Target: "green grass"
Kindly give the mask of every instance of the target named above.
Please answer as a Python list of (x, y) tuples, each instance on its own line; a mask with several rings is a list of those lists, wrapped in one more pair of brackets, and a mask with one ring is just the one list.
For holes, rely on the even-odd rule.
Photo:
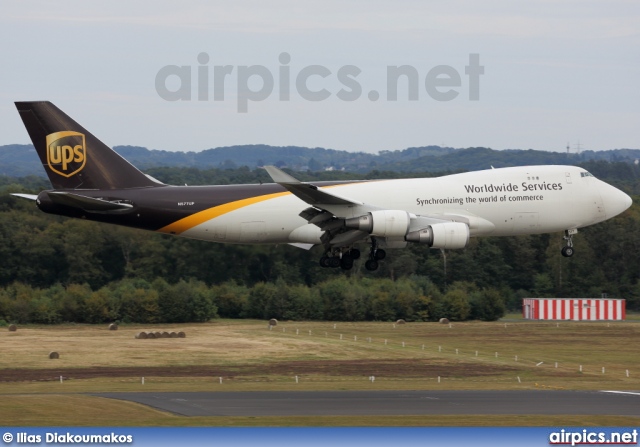
[(64, 395), (18, 395), (4, 396), (0, 401), (0, 412), (4, 426), (95, 426), (98, 420), (101, 426), (176, 426), (187, 427), (210, 426), (228, 427), (271, 426), (400, 426), (546, 426), (636, 426), (640, 424), (640, 418), (616, 416), (584, 416), (492, 415), (366, 416), (299, 416), (277, 417), (184, 417), (162, 412), (146, 406), (130, 402), (88, 396)]

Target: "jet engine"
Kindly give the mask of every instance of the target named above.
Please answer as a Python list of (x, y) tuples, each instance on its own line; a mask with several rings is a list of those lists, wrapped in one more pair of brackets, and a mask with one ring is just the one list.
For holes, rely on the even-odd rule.
[(391, 238), (402, 238), (409, 242), (422, 243), (434, 248), (457, 249), (467, 247), (470, 235), (469, 227), (466, 223), (456, 222), (446, 222), (433, 224), (416, 231), (410, 231), (411, 219), (417, 217), (403, 210), (380, 210), (370, 212), (365, 215), (344, 220), (347, 228), (363, 231), (375, 236)]
[(468, 243), (470, 234), (469, 228), (465, 223), (455, 222), (446, 222), (431, 225), (421, 230), (411, 232), (406, 235), (405, 240), (409, 242), (423, 243), (433, 248), (454, 249), (464, 248)]
[(365, 231), (375, 236), (386, 237), (405, 237), (409, 231), (411, 220), (411, 216), (408, 212), (400, 210), (380, 210), (373, 211), (365, 215), (354, 218), (345, 219), (345, 226), (348, 228)]

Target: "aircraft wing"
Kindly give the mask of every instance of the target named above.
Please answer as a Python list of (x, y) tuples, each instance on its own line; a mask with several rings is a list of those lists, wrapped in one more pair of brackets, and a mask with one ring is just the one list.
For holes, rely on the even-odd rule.
[(351, 199), (335, 194), (310, 183), (302, 182), (274, 166), (265, 166), (265, 169), (274, 181), (311, 206), (299, 214), (311, 224), (318, 226), (324, 233), (321, 239), (324, 245), (348, 245), (366, 238), (370, 235), (363, 231), (345, 228), (345, 219), (348, 214), (363, 214), (372, 208), (359, 201)]
[[(274, 166), (265, 166), (265, 169), (274, 181), (311, 206), (299, 214), (311, 224), (318, 226), (324, 233), (321, 239), (323, 244), (331, 246), (347, 246), (370, 237), (369, 232), (347, 227), (345, 223), (347, 219), (358, 216), (362, 216), (372, 211), (382, 210), (382, 208), (368, 204), (333, 193), (307, 182), (302, 182)], [(411, 215), (411, 230), (417, 230), (436, 223), (449, 222), (454, 219), (443, 216), (421, 216)], [(406, 242), (403, 237), (393, 241), (388, 238), (380, 237), (381, 242), (388, 244), (397, 243), (405, 246)]]

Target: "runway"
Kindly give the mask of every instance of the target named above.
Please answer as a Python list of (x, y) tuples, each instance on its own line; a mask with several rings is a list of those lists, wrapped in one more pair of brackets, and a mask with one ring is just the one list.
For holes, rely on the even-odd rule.
[(501, 414), (518, 415), (601, 415), (640, 416), (640, 392), (570, 391), (527, 390), (523, 391), (358, 391), (250, 392), (102, 393), (92, 395), (101, 397), (131, 401), (183, 416), (307, 416), (408, 415), (497, 415)]

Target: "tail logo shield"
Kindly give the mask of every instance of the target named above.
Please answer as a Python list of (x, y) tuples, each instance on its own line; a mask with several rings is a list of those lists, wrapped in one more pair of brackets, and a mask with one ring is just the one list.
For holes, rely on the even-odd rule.
[(62, 131), (46, 135), (47, 164), (52, 171), (64, 177), (70, 177), (78, 173), (85, 167), (87, 154), (84, 134), (72, 131)]

